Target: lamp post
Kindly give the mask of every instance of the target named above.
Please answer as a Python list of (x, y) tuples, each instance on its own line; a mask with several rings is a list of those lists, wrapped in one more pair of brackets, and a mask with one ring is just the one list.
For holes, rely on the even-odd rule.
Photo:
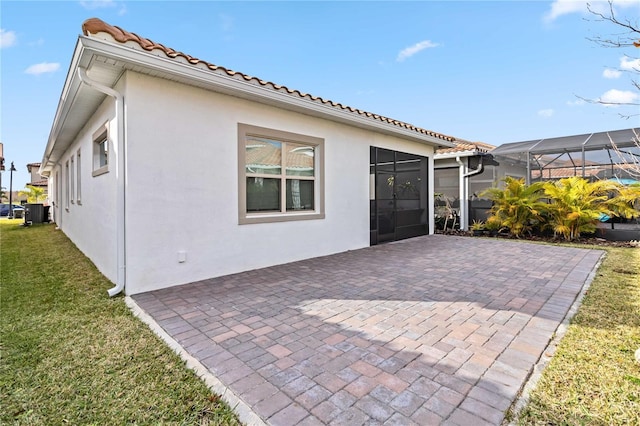
[(14, 162), (11, 162), (10, 173), (10, 182), (9, 203), (9, 210), (8, 219), (13, 219), (13, 214), (12, 195), (12, 176), (13, 172), (18, 170), (14, 167)]

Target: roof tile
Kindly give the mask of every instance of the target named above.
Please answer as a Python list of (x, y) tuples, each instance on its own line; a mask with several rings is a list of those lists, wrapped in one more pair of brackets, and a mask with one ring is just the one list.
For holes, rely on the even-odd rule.
[(312, 96), (290, 88), (266, 81), (213, 64), (191, 56), (125, 30), (119, 27), (110, 25), (97, 18), (90, 18), (81, 25), (84, 36), (91, 36), (102, 32), (110, 35), (115, 41), (123, 44), (134, 43), (144, 50), (155, 53), (158, 51), (173, 59), (181, 59), (192, 65), (203, 65), (213, 71), (222, 72), (232, 77), (237, 75), (247, 81), (254, 82), (265, 87), (271, 86), (274, 90), (279, 91), (283, 89), (290, 94), (302, 98), (308, 97), (312, 101), (330, 105), (344, 110), (403, 128), (449, 142), (454, 142), (456, 138), (425, 129), (403, 122), (367, 112), (318, 97)]

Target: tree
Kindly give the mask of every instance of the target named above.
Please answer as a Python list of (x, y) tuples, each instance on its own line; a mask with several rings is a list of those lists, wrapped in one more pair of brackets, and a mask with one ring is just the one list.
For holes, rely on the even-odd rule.
[(614, 162), (618, 168), (624, 171), (630, 176), (640, 181), (640, 134), (633, 129), (634, 134), (633, 141), (635, 146), (624, 148), (620, 148), (610, 136), (609, 137), (610, 142), (618, 158)]
[(19, 191), (19, 194), (27, 197), (27, 202), (32, 203), (37, 203), (45, 199), (44, 189), (30, 185), (26, 185), (26, 189)]
[[(587, 6), (589, 12), (594, 16), (596, 22), (603, 22), (615, 25), (620, 32), (612, 34), (609, 37), (597, 36), (587, 39), (605, 48), (632, 48), (630, 49), (640, 48), (640, 21), (637, 16), (633, 19), (619, 17), (616, 13), (613, 0), (608, 0), (608, 7), (606, 11), (594, 8), (589, 3)], [(628, 73), (631, 75), (631, 82), (635, 90), (640, 92), (640, 81), (637, 79), (640, 74), (640, 65), (637, 64), (637, 58), (625, 53), (627, 60), (622, 68), (617, 71)], [(636, 106), (640, 105), (640, 96), (635, 96), (627, 101), (611, 101), (601, 98), (596, 100), (586, 99), (581, 97), (584, 101), (606, 105), (619, 105)], [(622, 117), (627, 119), (633, 116), (637, 116), (638, 112), (630, 115), (620, 114)]]
[[(597, 35), (587, 39), (604, 48), (619, 48), (630, 49), (637, 53), (636, 49), (640, 47), (640, 20), (636, 15), (634, 19), (619, 16), (615, 10), (613, 0), (609, 0), (607, 9), (597, 9), (588, 4), (587, 9), (595, 18), (595, 22), (602, 22), (614, 25), (620, 32), (605, 37)], [(625, 150), (618, 147), (610, 137), (611, 144), (618, 157), (616, 164), (619, 168), (624, 169), (630, 176), (640, 179), (640, 136), (634, 130), (635, 136), (633, 140), (635, 146)], [(625, 53), (626, 60), (625, 65), (620, 71), (631, 75), (631, 83), (635, 90), (640, 93), (640, 61)], [(636, 106), (640, 105), (640, 101), (618, 102), (608, 101), (600, 99), (592, 100), (580, 98), (588, 102), (593, 102), (605, 105), (629, 105)], [(638, 115), (638, 113), (628, 114), (619, 114), (626, 119)], [(636, 96), (634, 99), (640, 100), (640, 96)]]

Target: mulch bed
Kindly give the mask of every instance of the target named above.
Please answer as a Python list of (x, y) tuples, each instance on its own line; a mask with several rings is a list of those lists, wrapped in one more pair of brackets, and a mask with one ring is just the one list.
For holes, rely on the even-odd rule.
[[(570, 242), (574, 243), (604, 247), (615, 247), (636, 248), (640, 248), (640, 241), (611, 241), (600, 238), (592, 237), (580, 237)], [(519, 238), (521, 240), (537, 241), (553, 243), (563, 243), (568, 242), (563, 239), (550, 236), (543, 236), (533, 235)], [(473, 237), (474, 235), (472, 231), (449, 230), (445, 231), (439, 231), (438, 229), (437, 234), (453, 235)], [(518, 239), (508, 234), (500, 233), (492, 237), (494, 238), (509, 239)]]

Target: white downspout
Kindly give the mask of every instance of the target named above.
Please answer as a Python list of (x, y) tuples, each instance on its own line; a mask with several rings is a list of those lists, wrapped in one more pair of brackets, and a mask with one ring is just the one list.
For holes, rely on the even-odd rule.
[(125, 150), (125, 128), (124, 97), (121, 93), (110, 87), (101, 84), (90, 79), (86, 73), (86, 69), (78, 67), (77, 71), (80, 81), (90, 87), (115, 99), (115, 115), (117, 127), (117, 149), (116, 180), (117, 184), (116, 197), (116, 226), (117, 240), (116, 244), (117, 256), (117, 276), (115, 286), (108, 290), (108, 295), (112, 297), (125, 290), (126, 278), (126, 223), (125, 219), (126, 185), (125, 167), (126, 163)]
[(466, 209), (466, 205), (465, 166), (463, 162), (461, 161), (459, 156), (456, 156), (456, 161), (459, 165), (459, 203), (460, 229), (465, 231), (467, 230)]
[(466, 231), (468, 230), (468, 215), (467, 211), (468, 195), (468, 177), (481, 173), (484, 169), (483, 162), (483, 156), (480, 156), (478, 168), (465, 172), (465, 164), (461, 161), (459, 156), (457, 156), (456, 161), (459, 165), (459, 186), (460, 208), (460, 226), (461, 230)]

